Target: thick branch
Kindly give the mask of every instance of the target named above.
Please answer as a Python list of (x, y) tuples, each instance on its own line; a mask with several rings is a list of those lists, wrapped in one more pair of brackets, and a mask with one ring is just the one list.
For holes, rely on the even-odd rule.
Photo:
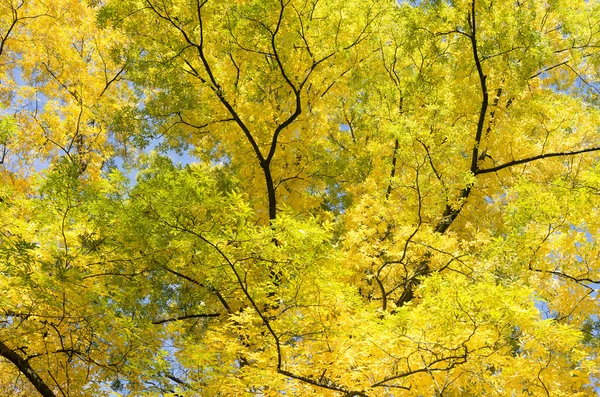
[(30, 365), (28, 361), (27, 361), (7, 346), (0, 340), (0, 355), (15, 365), (18, 369), (31, 383), (40, 394), (44, 397), (56, 397), (56, 395)]
[(477, 171), (476, 175), (499, 171), (499, 170), (513, 166), (527, 163), (546, 158), (568, 156), (580, 154), (590, 152), (600, 151), (600, 147), (596, 146), (597, 147), (588, 148), (574, 151), (556, 152), (543, 154), (522, 159), (516, 160), (511, 161), (501, 165), (485, 169), (481, 169)]
[(354, 391), (348, 390), (342, 387), (329, 382), (327, 383), (323, 383), (328, 379), (314, 379), (309, 377), (297, 375), (282, 369), (278, 369), (278, 373), (283, 375), (303, 382), (311, 385), (330, 390), (341, 392), (346, 396), (351, 397), (368, 397), (368, 395), (363, 392), (359, 391)]
[(188, 42), (196, 47), (199, 57), (210, 80), (214, 90), (220, 102), (224, 105), (235, 121), (242, 130), (247, 138), (261, 164), (265, 159), (260, 150), (256, 141), (247, 127), (231, 104), (227, 100), (221, 87), (216, 80), (208, 61), (204, 53), (204, 35), (202, 14), (201, 10), (206, 1), (202, 2), (202, 3), (198, 0), (196, 1), (197, 9), (197, 13), (199, 24), (200, 43), (196, 44), (187, 39), (187, 36), (184, 36)]
[(23, 16), (19, 17), (18, 12), (25, 4), (25, 1), (21, 1), (19, 5), (15, 9), (11, 3), (11, 8), (12, 20), (10, 25), (6, 30), (5, 34), (0, 36), (0, 57), (4, 52), (5, 46), (10, 37), (18, 22), (25, 20), (31, 19), (35, 19), (44, 16), (49, 16), (46, 13), (32, 16)]
[[(205, 55), (204, 50), (204, 30), (202, 14), (202, 7), (206, 4), (206, 0), (202, 2), (196, 0), (196, 10), (198, 18), (199, 28), (199, 42), (194, 41), (177, 21), (169, 16), (164, 14), (153, 4), (148, 0), (146, 2), (151, 10), (160, 18), (164, 20), (175, 28), (183, 37), (188, 44), (196, 49), (205, 71), (208, 76), (211, 88), (219, 100), (231, 115), (233, 119), (244, 133), (260, 162), (264, 161), (264, 157), (261, 152), (256, 141), (245, 124), (241, 119), (237, 112), (225, 97), (222, 89), (220, 85), (217, 81)], [(209, 83), (197, 73), (194, 75), (204, 82)]]
[(572, 276), (562, 272), (558, 271), (538, 269), (534, 268), (530, 263), (529, 270), (541, 273), (551, 274), (556, 276), (576, 283), (584, 287), (594, 291), (595, 289), (589, 285), (584, 283), (595, 284), (600, 284), (600, 279), (594, 279), (587, 277)]
[[(148, 0), (147, 4), (157, 16), (170, 24), (181, 33), (184, 39), (188, 44), (196, 49), (199, 58), (208, 77), (208, 82), (197, 73), (193, 67), (194, 75), (205, 83), (210, 83), (210, 87), (216, 95), (218, 99), (227, 110), (246, 137), (252, 147), (255, 154), (264, 173), (267, 190), (268, 199), (269, 217), (271, 221), (276, 218), (276, 200), (275, 189), (270, 168), (270, 163), (274, 155), (279, 133), (299, 116), (301, 112), (299, 91), (288, 78), (279, 57), (276, 52), (275, 37), (277, 30), (272, 34), (272, 46), (275, 52), (275, 58), (279, 66), (282, 75), (295, 94), (296, 100), (296, 108), (295, 112), (276, 128), (268, 155), (265, 157), (261, 151), (257, 142), (247, 126), (233, 106), (227, 99), (220, 84), (218, 82), (209, 63), (204, 51), (204, 30), (202, 12), (202, 7), (206, 4), (207, 0), (200, 2), (200, 0), (196, 0), (196, 10), (199, 26), (199, 41), (195, 42), (188, 34), (176, 19), (162, 13)], [(283, 2), (280, 17), (277, 28), (278, 30), (281, 23), (284, 7)]]
[[(476, 33), (475, 1), (473, 0), (471, 5), (471, 9), (468, 20), (472, 33), (468, 36), (471, 42), (473, 56), (478, 74), (482, 97), (474, 144), (472, 150), (470, 170), (472, 174), (477, 175), (479, 172), (479, 148), (483, 132), (488, 105), (488, 94), (486, 82), (487, 77), (483, 71), (480, 58), (478, 54), (477, 46)], [(441, 219), (435, 228), (436, 232), (442, 234), (446, 231), (456, 218), (464, 206), (471, 191), (471, 186), (468, 186), (461, 190), (458, 203), (454, 206), (447, 204)]]
[(390, 175), (390, 180), (386, 194), (386, 199), (389, 199), (392, 189), (392, 183), (395, 176), (397, 159), (396, 157), (399, 145), (399, 141), (397, 137), (395, 140), (395, 144), (392, 159), (392, 165)]
[(487, 77), (483, 72), (480, 59), (478, 54), (476, 38), (475, 0), (473, 0), (470, 18), (471, 30), (470, 40), (471, 40), (473, 55), (480, 82), (480, 86), (482, 94), (482, 98), (474, 145), (472, 150), (471, 165), (470, 169), (473, 174), (477, 174), (479, 157), (479, 146), (481, 142), (488, 104), (488, 94), (486, 82)]
[(280, 29), (286, 4), (285, 5), (282, 0), (280, 1), (281, 7), (279, 17), (275, 30), (271, 33), (271, 45), (275, 59), (281, 75), (294, 94), (295, 98), (295, 110), (287, 119), (277, 126), (273, 136), (269, 152), (266, 158), (267, 165), (269, 166), (275, 153), (279, 134), (299, 116), (302, 112), (300, 91), (301, 87), (296, 87), (287, 74), (282, 62), (276, 46), (276, 37)]
[(532, 79), (537, 77), (543, 74), (544, 73), (561, 66), (568, 64), (569, 60), (565, 60), (567, 61), (564, 61), (546, 68), (529, 77), (529, 79)]
[[(481, 143), (484, 127), (488, 106), (488, 93), (486, 81), (487, 77), (484, 73), (478, 52), (476, 34), (477, 35), (475, 9), (475, 1), (473, 0), (471, 4), (471, 10), (468, 16), (468, 21), (470, 28), (470, 34), (464, 34), (470, 39), (473, 56), (479, 79), (479, 83), (482, 97), (480, 107), (479, 114), (475, 136), (475, 141), (472, 149), (470, 171), (473, 175), (477, 175), (479, 171), (479, 148)], [(444, 234), (460, 213), (462, 210), (470, 194), (472, 187), (473, 186), (469, 185), (461, 190), (456, 204), (447, 203), (441, 219), (435, 227), (434, 231), (440, 234)], [(415, 276), (407, 280), (405, 289), (397, 302), (401, 306), (414, 298), (414, 289), (420, 284), (420, 280), (415, 277), (427, 275), (431, 271), (428, 258), (425, 258), (421, 264)]]
[(11, 11), (13, 15), (13, 19), (11, 24), (8, 28), (4, 37), (0, 37), (0, 56), (3, 54), (5, 45), (12, 31), (15, 27), (19, 19), (17, 14), (17, 10), (19, 7), (16, 9), (11, 9)]

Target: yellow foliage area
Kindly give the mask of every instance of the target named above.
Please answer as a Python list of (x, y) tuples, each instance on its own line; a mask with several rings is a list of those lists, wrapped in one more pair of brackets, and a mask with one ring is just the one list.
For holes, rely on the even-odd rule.
[(600, 126), (600, 6), (596, 0), (444, 1), (235, 0), (160, 0), (54, 1), (0, 0), (0, 389), (14, 396), (376, 396), (594, 396), (600, 386), (599, 256)]

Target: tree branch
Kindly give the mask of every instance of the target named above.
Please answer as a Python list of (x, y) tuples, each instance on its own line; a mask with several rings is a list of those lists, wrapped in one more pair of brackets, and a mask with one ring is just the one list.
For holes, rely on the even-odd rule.
[(215, 288), (211, 285), (206, 285), (192, 278), (177, 271), (173, 270), (166, 266), (161, 266), (164, 270), (174, 275), (184, 279), (190, 282), (199, 286), (207, 289), (211, 292), (216, 295), (217, 298), (225, 309), (226, 309), (228, 313), (233, 313), (230, 307), (220, 292)]
[(28, 361), (27, 361), (11, 349), (0, 340), (0, 355), (15, 365), (18, 369), (31, 383), (40, 394), (44, 397), (56, 397), (56, 395), (30, 365)]
[(482, 94), (482, 98), (474, 145), (472, 150), (471, 165), (470, 169), (473, 174), (477, 174), (479, 157), (479, 146), (481, 142), (488, 104), (488, 94), (486, 82), (487, 77), (484, 73), (482, 68), (480, 59), (478, 54), (476, 38), (475, 0), (473, 0), (470, 18), (471, 32), (470, 38), (472, 46), (473, 55), (480, 82), (480, 85)]
[[(409, 367), (409, 370), (400, 374), (387, 377), (384, 379), (371, 385), (371, 387), (388, 387), (387, 382), (410, 376), (415, 374), (424, 372), (447, 371), (453, 368), (457, 365), (465, 363), (467, 359), (467, 352), (465, 348), (464, 354), (439, 358), (434, 360), (430, 363), (424, 367), (412, 370)], [(442, 362), (448, 362), (447, 366), (440, 368), (431, 368), (431, 366)]]
[(590, 148), (572, 151), (558, 152), (548, 153), (539, 155), (517, 160), (514, 160), (501, 165), (489, 168), (477, 170), (476, 175), (499, 171), (499, 170), (513, 166), (527, 163), (546, 158), (568, 156), (580, 154), (590, 152), (600, 151), (600, 146)]
[[(470, 170), (476, 176), (479, 172), (479, 148), (483, 132), (488, 105), (488, 94), (486, 82), (487, 77), (483, 71), (477, 49), (476, 30), (475, 1), (473, 0), (471, 4), (471, 10), (469, 14), (468, 20), (471, 30), (471, 34), (467, 35), (471, 42), (473, 56), (478, 74), (482, 97), (474, 144), (472, 150)], [(458, 204), (454, 206), (447, 204), (441, 219), (435, 227), (434, 231), (443, 235), (456, 218), (464, 206), (471, 191), (470, 184), (461, 190)]]
[(152, 321), (152, 324), (158, 325), (159, 324), (163, 324), (169, 322), (179, 321), (188, 319), (203, 318), (219, 317), (222, 313), (205, 313), (203, 314), (197, 314), (187, 315), (177, 316), (177, 317), (158, 320)]

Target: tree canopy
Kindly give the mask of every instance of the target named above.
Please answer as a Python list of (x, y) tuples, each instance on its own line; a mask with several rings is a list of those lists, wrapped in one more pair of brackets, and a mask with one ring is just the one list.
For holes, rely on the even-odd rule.
[(598, 293), (600, 286), (600, 5), (596, 0), (425, 0), (417, 1), (255, 0), (0, 0), (0, 389), (8, 396), (463, 396), (595, 396), (600, 388), (600, 327)]

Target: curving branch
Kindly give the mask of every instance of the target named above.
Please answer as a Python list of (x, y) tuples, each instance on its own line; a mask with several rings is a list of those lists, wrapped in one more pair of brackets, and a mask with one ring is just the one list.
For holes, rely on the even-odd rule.
[[(447, 371), (454, 368), (458, 365), (463, 364), (467, 361), (467, 348), (462, 347), (464, 353), (451, 356), (437, 358), (424, 367), (413, 369), (409, 369), (405, 372), (387, 377), (382, 380), (371, 385), (371, 387), (391, 387), (388, 382), (408, 377), (419, 373), (428, 372), (434, 372)], [(447, 363), (447, 365), (442, 367), (431, 367), (440, 363)]]
[(236, 266), (236, 262), (229, 258), (227, 254), (216, 244), (201, 234), (195, 231), (179, 225), (169, 223), (165, 221), (166, 225), (180, 231), (194, 236), (215, 250), (218, 255), (223, 259), (226, 265), (232, 272), (242, 292), (256, 313), (259, 317), (267, 332), (272, 338), (276, 348), (277, 358), (276, 372), (287, 377), (313, 385), (318, 387), (340, 392), (347, 396), (367, 397), (366, 393), (359, 391), (353, 391), (335, 383), (331, 380), (322, 376), (320, 380), (307, 376), (295, 374), (285, 369), (281, 338), (274, 329), (272, 322), (272, 318), (263, 312), (249, 290), (245, 278), (241, 275)]
[[(471, 9), (468, 14), (468, 22), (470, 29), (470, 33), (458, 32), (467, 37), (470, 41), (472, 49), (473, 58), (477, 71), (481, 93), (481, 101), (474, 142), (471, 152), (471, 162), (469, 170), (474, 175), (481, 173), (479, 169), (480, 155), (480, 146), (483, 135), (488, 110), (489, 98), (487, 83), (487, 77), (483, 70), (480, 57), (477, 46), (477, 29), (475, 9), (475, 0), (471, 1)], [(437, 233), (444, 234), (463, 209), (472, 189), (472, 185), (468, 185), (460, 191), (457, 204), (453, 205), (447, 202), (441, 218), (433, 230)], [(405, 280), (404, 290), (396, 302), (400, 306), (405, 304), (412, 300), (414, 296), (414, 290), (420, 283), (419, 277), (428, 275), (431, 271), (429, 264), (429, 255), (426, 255), (424, 259), (420, 262), (418, 268), (413, 276)], [(428, 154), (427, 147), (425, 147)]]
[(172, 269), (166, 266), (162, 266), (163, 269), (169, 273), (186, 280), (194, 284), (207, 289), (216, 296), (219, 301), (228, 313), (233, 313), (232, 309), (222, 295), (216, 288), (211, 285), (206, 285), (190, 277)]
[(36, 19), (45, 16), (51, 16), (46, 13), (30, 16), (19, 16), (19, 11), (27, 2), (23, 0), (14, 8), (11, 1), (11, 13), (12, 19), (4, 34), (0, 34), (0, 56), (2, 56), (6, 47), (7, 42), (11, 37), (11, 35), (16, 28), (17, 24), (22, 21), (30, 19)]
[(475, 63), (479, 78), (482, 97), (480, 108), (480, 112), (475, 137), (475, 144), (473, 145), (471, 159), (471, 165), (470, 169), (473, 174), (476, 174), (478, 169), (479, 153), (479, 148), (481, 141), (488, 105), (488, 97), (489, 97), (486, 83), (487, 77), (483, 71), (480, 58), (478, 53), (476, 37), (475, 0), (473, 0), (471, 5), (472, 5), (469, 22), (471, 29), (470, 39)]
[[(478, 53), (476, 36), (477, 34), (477, 29), (475, 11), (475, 1), (471, 1), (471, 9), (468, 16), (468, 21), (470, 28), (470, 34), (465, 34), (470, 40), (472, 49), (473, 57), (478, 75), (482, 98), (481, 101), (479, 114), (475, 136), (475, 141), (472, 149), (470, 171), (474, 176), (479, 173), (479, 166), (480, 156), (479, 152), (488, 108), (488, 91), (486, 82), (487, 77), (483, 71), (481, 63), (481, 59)], [(470, 185), (460, 191), (458, 205), (453, 206), (447, 203), (441, 219), (434, 229), (436, 233), (444, 234), (462, 210), (471, 191), (472, 186)]]
[(1, 341), (0, 342), (0, 355), (15, 365), (18, 369), (30, 382), (40, 394), (42, 397), (56, 397), (56, 395), (45, 382), (30, 365), (29, 362), (14, 351)]
[(478, 169), (475, 175), (483, 174), (487, 173), (494, 172), (520, 164), (524, 164), (538, 160), (546, 158), (566, 156), (570, 156), (584, 153), (600, 151), (600, 146), (596, 146), (594, 147), (578, 150), (561, 152), (557, 152), (542, 154), (536, 156), (528, 157), (523, 159), (513, 160), (503, 164), (494, 167), (483, 169)]

